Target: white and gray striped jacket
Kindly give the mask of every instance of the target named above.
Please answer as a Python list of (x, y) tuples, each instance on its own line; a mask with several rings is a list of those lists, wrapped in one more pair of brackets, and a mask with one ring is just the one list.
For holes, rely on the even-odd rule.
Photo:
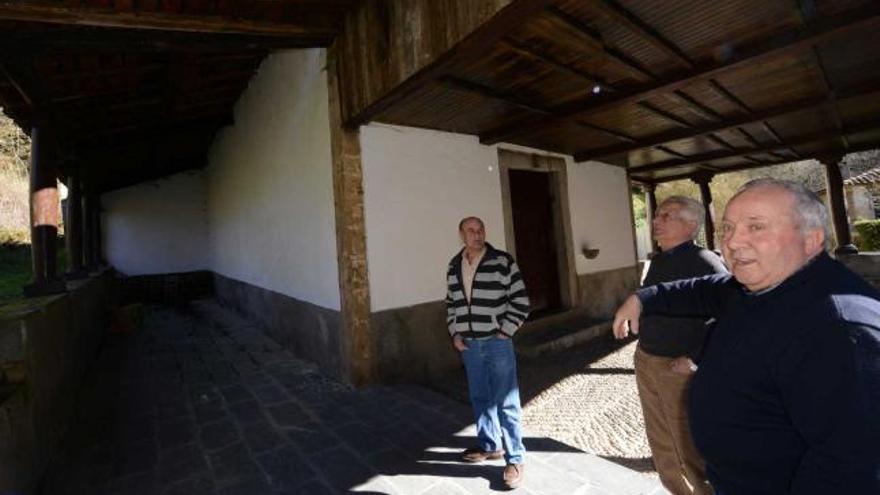
[(447, 274), (447, 294), (445, 299), (447, 310), (447, 324), (451, 337), (457, 334), (467, 338), (484, 338), (500, 332), (512, 337), (529, 315), (529, 303), (525, 285), (518, 267), (512, 257), (508, 253), (495, 249), (486, 242), (486, 251), (477, 268), (473, 282), (470, 304), (465, 296), (461, 274), (462, 252), (453, 257), (449, 264)]

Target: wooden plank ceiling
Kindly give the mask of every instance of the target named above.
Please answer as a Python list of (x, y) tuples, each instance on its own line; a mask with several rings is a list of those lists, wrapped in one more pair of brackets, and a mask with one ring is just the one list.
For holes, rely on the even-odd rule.
[(873, 0), (564, 0), (545, 2), (538, 16), (499, 15), (366, 112), (348, 117), (348, 124), (354, 126), (371, 120), (478, 135), (482, 143), (508, 142), (574, 155), (577, 161), (598, 160), (626, 167), (634, 180), (659, 183), (700, 173), (728, 171), (880, 147), (880, 2)]
[(358, 0), (62, 0), (52, 1), (0, 1), (0, 108), (26, 130), (39, 123), (52, 136), (62, 175), (78, 168), (92, 188), (105, 191), (205, 165), (210, 143), (218, 129), (231, 123), (233, 106), (267, 52), (275, 49), (328, 46), (339, 31), (345, 14)]

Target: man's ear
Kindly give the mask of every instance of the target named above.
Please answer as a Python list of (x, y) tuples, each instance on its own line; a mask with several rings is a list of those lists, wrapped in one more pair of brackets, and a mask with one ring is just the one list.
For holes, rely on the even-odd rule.
[(806, 232), (804, 238), (804, 248), (806, 253), (810, 256), (817, 254), (824, 249), (825, 234), (823, 230), (819, 229), (814, 229)]

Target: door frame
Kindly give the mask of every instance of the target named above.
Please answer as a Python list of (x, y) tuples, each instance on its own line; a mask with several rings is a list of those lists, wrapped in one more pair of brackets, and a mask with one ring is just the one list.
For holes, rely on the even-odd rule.
[(557, 252), (557, 267), (560, 285), (560, 298), (563, 309), (571, 308), (577, 305), (577, 280), (569, 209), (567, 171), (565, 158), (518, 152), (499, 148), (498, 157), (501, 185), (505, 240), (508, 252), (516, 258), (516, 246), (510, 190), (509, 171), (513, 169), (545, 173), (549, 174), (550, 193), (553, 203), (551, 207), (553, 218), (553, 231)]

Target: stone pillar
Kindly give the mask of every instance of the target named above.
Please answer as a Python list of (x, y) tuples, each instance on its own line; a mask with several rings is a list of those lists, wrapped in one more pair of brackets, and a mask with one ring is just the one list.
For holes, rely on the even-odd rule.
[(65, 236), (68, 258), (68, 270), (66, 274), (67, 279), (72, 280), (84, 278), (87, 274), (83, 264), (83, 232), (82, 189), (78, 173), (74, 172), (68, 178), (67, 216), (65, 226)]
[(65, 284), (59, 280), (57, 262), (57, 239), (60, 205), (57, 184), (57, 172), (45, 141), (45, 129), (34, 125), (31, 133), (30, 188), (31, 245), (33, 276), (32, 282), (24, 287), (25, 297), (32, 297), (60, 293), (66, 290)]
[(343, 122), (336, 50), (335, 44), (327, 52), (329, 108), (332, 162), (341, 309), (343, 353), (345, 372), (354, 385), (361, 386), (374, 382), (377, 377), (377, 344), (371, 328), (369, 281), (367, 262), (363, 186), (359, 130), (346, 128)]
[(653, 254), (659, 252), (659, 246), (653, 236), (653, 220), (656, 215), (657, 206), (656, 193), (656, 185), (654, 184), (647, 183), (642, 186), (646, 198), (648, 231), (651, 240), (652, 250)]
[(699, 172), (692, 177), (692, 180), (699, 186), (702, 203), (705, 209), (705, 219), (704, 223), (706, 243), (706, 248), (715, 251), (715, 237), (714, 214), (713, 198), (711, 192), (710, 184), (714, 176), (712, 172)]
[(815, 158), (825, 166), (826, 176), (826, 186), (837, 245), (836, 254), (855, 254), (859, 251), (852, 243), (851, 235), (845, 201), (843, 180), (839, 165), (843, 155), (829, 155)]

